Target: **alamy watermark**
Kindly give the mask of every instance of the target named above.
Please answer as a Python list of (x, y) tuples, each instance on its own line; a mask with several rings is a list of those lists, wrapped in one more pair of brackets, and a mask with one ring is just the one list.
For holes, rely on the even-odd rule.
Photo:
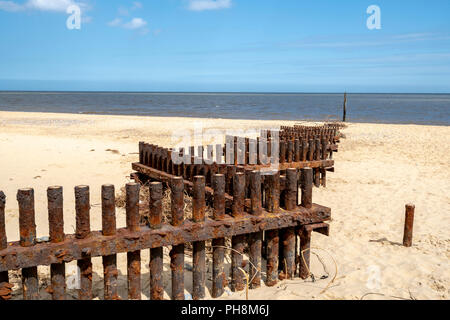
[(367, 9), (367, 14), (369, 14), (370, 15), (367, 20), (366, 24), (368, 29), (371, 30), (377, 30), (381, 29), (381, 10), (379, 6), (377, 5), (370, 5)]
[(72, 30), (76, 29), (77, 30), (81, 29), (81, 13), (82, 15), (81, 8), (77, 5), (71, 5), (66, 9), (66, 13), (70, 15), (67, 19), (66, 21), (66, 25), (67, 29)]
[[(257, 129), (223, 129), (203, 128), (202, 122), (196, 122), (192, 130), (178, 130), (174, 131), (171, 137), (171, 144), (176, 152), (172, 152), (171, 159), (174, 164), (218, 164), (241, 165), (247, 164), (254, 165), (262, 165), (270, 170), (277, 169), (279, 164), (279, 156), (280, 144), (279, 137), (280, 127), (274, 127), (261, 130)], [(225, 153), (222, 148), (225, 146)], [(192, 149), (195, 149), (192, 155)]]

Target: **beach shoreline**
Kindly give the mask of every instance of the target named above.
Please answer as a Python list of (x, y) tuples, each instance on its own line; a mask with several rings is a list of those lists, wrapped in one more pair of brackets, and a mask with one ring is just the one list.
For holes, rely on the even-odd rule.
[[(339, 147), (339, 152), (334, 155), (335, 172), (328, 175), (327, 188), (313, 189), (313, 202), (332, 208), (330, 238), (314, 234), (315, 251), (327, 265), (326, 273), (318, 259), (312, 257), (311, 271), (319, 276), (329, 272), (328, 278), (312, 283), (299, 280), (282, 282), (278, 287), (250, 290), (250, 299), (378, 299), (393, 299), (397, 297), (423, 299), (450, 299), (450, 230), (450, 179), (448, 149), (450, 138), (450, 126), (431, 125), (348, 123)], [(73, 187), (85, 183), (91, 187), (91, 230), (101, 230), (101, 206), (100, 189), (102, 184), (113, 183), (117, 193), (126, 182), (130, 181), (131, 163), (138, 160), (138, 142), (143, 141), (169, 147), (173, 143), (172, 132), (192, 129), (195, 125), (205, 130), (248, 129), (305, 123), (301, 121), (240, 120), (205, 118), (161, 117), (20, 112), (0, 111), (0, 189), (6, 193), (6, 220), (8, 241), (18, 240), (18, 216), (16, 196), (17, 188), (31, 187), (35, 188), (37, 236), (48, 236), (48, 224), (46, 190), (48, 186), (59, 185), (64, 187), (65, 233), (74, 233), (75, 217)], [(412, 249), (400, 246), (403, 231), (404, 205), (410, 202), (416, 204), (416, 219)], [(101, 260), (94, 262), (94, 297), (103, 298), (103, 286)], [(119, 255), (119, 286), (124, 287), (119, 293), (126, 298), (126, 255)], [(148, 289), (148, 252), (143, 253), (143, 291)], [(117, 227), (125, 226), (125, 212), (118, 209)], [(324, 292), (320, 293), (335, 274), (334, 259), (338, 272), (335, 282)], [(223, 299), (245, 299), (245, 294), (224, 295)], [(44, 277), (49, 267), (39, 267), (39, 271)], [(186, 276), (186, 288), (189, 288), (190, 276)], [(49, 298), (48, 293), (42, 292), (43, 298)], [(16, 294), (13, 299), (22, 298)]]

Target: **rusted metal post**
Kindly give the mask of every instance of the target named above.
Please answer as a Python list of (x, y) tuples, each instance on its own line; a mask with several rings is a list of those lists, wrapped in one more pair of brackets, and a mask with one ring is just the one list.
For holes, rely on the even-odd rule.
[[(162, 273), (163, 273), (163, 248), (161, 247), (150, 249), (150, 300), (163, 300), (164, 293)], [(153, 229), (157, 229), (161, 228), (162, 220), (162, 182), (152, 182), (150, 185), (150, 197), (149, 201), (150, 215), (150, 227)]]
[(314, 150), (315, 148), (314, 141), (313, 139), (309, 139), (308, 146), (308, 161), (313, 161), (314, 157)]
[(250, 188), (251, 210), (251, 214), (257, 216), (261, 215), (262, 210), (261, 197), (261, 175), (259, 171), (255, 170), (251, 172), (250, 179)]
[(266, 208), (268, 212), (275, 213), (279, 213), (280, 203), (280, 174), (278, 170), (277, 170), (266, 176)]
[[(224, 290), (225, 280), (224, 265), (225, 239), (223, 238), (212, 239), (213, 253), (213, 259), (212, 294), (211, 294), (213, 298), (218, 298), (223, 294)], [(213, 180), (214, 198), (214, 219), (219, 221), (225, 218), (225, 176), (219, 174), (214, 176)]]
[[(315, 141), (315, 155), (314, 160), (318, 161), (319, 159), (320, 161), (320, 156), (321, 152), (320, 147), (321, 149), (321, 144), (320, 139), (316, 138)], [(316, 187), (320, 187), (320, 168), (315, 168), (314, 171), (314, 184)]]
[(297, 138), (296, 137), (294, 144), (295, 155), (294, 160), (296, 162), (300, 162), (301, 158), (301, 144), (299, 139)]
[[(140, 251), (138, 250), (133, 252), (127, 252), (127, 268), (128, 290), (128, 300), (141, 300), (141, 260)], [(127, 229), (131, 232), (138, 232), (140, 229), (139, 218), (139, 197), (140, 185), (137, 183), (126, 183), (126, 219)]]
[(291, 211), (295, 210), (297, 206), (298, 196), (298, 186), (297, 169), (293, 168), (287, 168), (286, 173), (285, 202), (286, 210)]
[(412, 247), (413, 229), (414, 217), (415, 205), (413, 204), (408, 204), (406, 205), (405, 216), (405, 223), (404, 230), (403, 245), (406, 247)]
[[(244, 267), (243, 264), (243, 259), (245, 235), (240, 235), (232, 237), (232, 250), (231, 254), (232, 264), (231, 289), (234, 291), (242, 291), (245, 287), (245, 278), (243, 272), (239, 269)], [(244, 212), (245, 181), (245, 173), (239, 172), (234, 176), (233, 183), (233, 194), (232, 213), (233, 217), (238, 218), (242, 216)]]
[[(172, 278), (172, 300), (184, 300), (184, 244), (179, 244), (181, 245), (172, 246), (172, 250), (170, 251)], [(171, 197), (172, 226), (179, 226), (183, 224), (184, 220), (184, 183), (182, 177), (173, 177), (170, 184), (172, 194)]]
[(346, 115), (347, 99), (347, 95), (345, 91), (344, 96), (343, 111), (343, 122), (346, 122)]
[(321, 157), (322, 160), (326, 160), (327, 158), (327, 152), (328, 146), (327, 139), (323, 137), (321, 142), (322, 146), (322, 150)]
[(315, 141), (315, 155), (314, 160), (318, 161), (319, 159), (320, 161), (321, 153), (321, 142), (319, 138), (317, 138), (313, 141)]
[[(281, 230), (282, 244), (283, 250), (282, 273), (279, 277), (290, 279), (294, 278), (295, 268), (295, 228), (292, 227)], [(286, 169), (286, 176), (285, 199), (285, 204), (286, 210), (291, 211), (295, 210), (297, 206), (298, 196), (298, 188), (297, 169), (293, 168)]]
[[(35, 209), (34, 206), (34, 190), (30, 188), (31, 189), (19, 189), (17, 195), (17, 199), (19, 206), (19, 217), (20, 239), (20, 243), (22, 247), (30, 247), (35, 245), (36, 241)], [(23, 268), (22, 271), (23, 296), (24, 300), (39, 300), (37, 267), (31, 267), (29, 268)]]
[(301, 158), (303, 162), (307, 161), (307, 153), (308, 147), (306, 139), (302, 139), (302, 156)]
[[(266, 269), (266, 286), (274, 286), (278, 281), (278, 270), (279, 242), (279, 230), (269, 230), (265, 232), (266, 244), (266, 254), (267, 258)], [(280, 184), (279, 186), (279, 171), (276, 171), (271, 174), (266, 176), (266, 182), (267, 186), (266, 193), (266, 208), (268, 212), (273, 213), (279, 213)]]
[[(65, 236), (64, 233), (63, 206), (63, 188), (59, 186), (54, 186), (47, 189), (49, 224), (49, 229), (50, 241), (53, 243), (58, 243), (64, 241)], [(51, 264), (50, 268), (51, 278), (51, 292), (53, 300), (65, 300), (65, 291), (66, 287), (65, 272), (65, 263), (59, 263), (57, 264)]]
[[(206, 270), (205, 241), (198, 241), (193, 243), (193, 300), (199, 300), (205, 298)], [(205, 176), (194, 176), (193, 199), (193, 221), (197, 223), (201, 223), (205, 221)]]
[[(76, 222), (76, 239), (82, 239), (87, 238), (90, 234), (90, 203), (89, 186), (77, 186), (75, 189)], [(80, 279), (79, 300), (92, 300), (93, 297), (92, 292), (92, 265), (90, 256), (90, 252), (86, 251), (83, 254), (85, 258), (76, 261), (80, 274)]]
[(326, 187), (326, 176), (327, 172), (326, 168), (320, 168), (321, 172), (321, 177), (322, 175), (321, 181), (321, 185), (324, 187)]
[(311, 234), (311, 230), (306, 228), (303, 226), (300, 230), (300, 244), (299, 267), (299, 276), (303, 279), (307, 279), (310, 275), (310, 248)]
[[(107, 184), (102, 186), (101, 192), (102, 202), (102, 234), (105, 236), (112, 236), (116, 234), (116, 226), (115, 203), (115, 190), (114, 185)], [(117, 286), (117, 279), (118, 275), (117, 264), (117, 255), (102, 256), (104, 276), (104, 300), (114, 300), (118, 299)]]
[(280, 155), (279, 162), (281, 163), (285, 163), (286, 161), (286, 142), (283, 140), (282, 139), (279, 143), (280, 149)]
[[(261, 280), (261, 264), (262, 242), (262, 231), (249, 234), (250, 261), (254, 266), (250, 266), (249, 275), (251, 280), (250, 287), (252, 289), (259, 288)], [(251, 172), (250, 186), (251, 210), (251, 214), (256, 216), (260, 216), (262, 212), (261, 195), (261, 176), (260, 172), (255, 170)]]
[[(3, 192), (0, 190), (0, 251), (7, 248), (7, 241), (5, 221), (5, 204), (6, 198)], [(0, 300), (7, 300), (11, 299), (12, 295), (12, 287), (9, 283), (8, 271), (3, 271), (5, 272), (0, 272)]]
[(313, 181), (312, 169), (308, 167), (301, 169), (301, 205), (306, 208), (308, 208), (308, 209), (312, 207), (312, 187)]
[(236, 166), (234, 165), (228, 165), (226, 168), (225, 188), (225, 192), (230, 195), (233, 194), (233, 178), (236, 173)]
[(287, 162), (290, 163), (292, 162), (295, 157), (294, 152), (294, 142), (293, 140), (289, 140), (288, 142), (287, 149)]
[(237, 172), (239, 173), (236, 173), (233, 179), (233, 192), (232, 213), (233, 217), (240, 217), (243, 213), (245, 193), (245, 174), (241, 172)]

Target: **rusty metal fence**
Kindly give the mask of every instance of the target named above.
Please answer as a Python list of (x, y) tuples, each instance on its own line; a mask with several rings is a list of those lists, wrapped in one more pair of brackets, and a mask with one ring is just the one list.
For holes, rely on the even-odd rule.
[[(232, 190), (227, 190), (226, 175), (218, 173), (212, 173), (210, 188), (206, 184), (206, 175), (194, 175), (191, 182), (180, 176), (168, 175), (148, 185), (150, 196), (147, 205), (150, 213), (149, 225), (140, 225), (139, 199), (140, 183), (130, 183), (126, 184), (126, 228), (116, 228), (115, 195), (114, 185), (103, 185), (101, 190), (102, 202), (102, 231), (90, 231), (90, 191), (88, 186), (75, 186), (76, 228), (75, 234), (64, 234), (63, 205), (62, 187), (48, 187), (49, 240), (37, 243), (33, 189), (18, 189), (20, 241), (7, 243), (5, 228), (5, 195), (0, 191), (0, 298), (11, 299), (11, 286), (8, 280), (8, 270), (21, 270), (24, 300), (39, 299), (39, 290), (37, 266), (45, 265), (50, 266), (51, 285), (47, 289), (55, 300), (66, 299), (66, 286), (65, 263), (76, 260), (80, 271), (80, 285), (78, 298), (83, 300), (92, 299), (92, 257), (102, 257), (104, 273), (104, 299), (141, 299), (141, 251), (150, 249), (150, 298), (156, 300), (163, 299), (163, 246), (170, 246), (171, 299), (184, 300), (184, 275), (185, 245), (192, 242), (193, 258), (193, 299), (205, 298), (206, 276), (205, 241), (212, 240), (212, 297), (216, 298), (222, 295), (227, 284), (235, 291), (245, 290), (247, 272), (250, 280), (249, 288), (259, 288), (262, 278), (269, 287), (275, 285), (279, 278), (309, 277), (309, 250), (312, 231), (328, 235), (329, 227), (325, 222), (331, 218), (331, 209), (312, 202), (313, 168), (287, 168), (281, 175), (279, 170), (264, 172), (253, 170), (247, 175), (243, 172), (235, 172), (232, 178)], [(127, 253), (128, 297), (118, 297), (117, 260), (118, 253)], [(162, 201), (164, 184), (170, 188), (171, 206), (171, 224), (163, 223)], [(228, 249), (225, 245), (225, 238), (231, 238), (231, 273), (226, 275), (224, 269), (224, 257)], [(184, 200), (186, 190), (192, 195), (192, 219), (185, 219)], [(249, 264), (247, 271), (243, 263), (244, 246), (248, 245)], [(208, 205), (213, 208), (213, 217), (206, 217), (205, 210)], [(262, 270), (262, 257), (266, 258), (266, 269)]]

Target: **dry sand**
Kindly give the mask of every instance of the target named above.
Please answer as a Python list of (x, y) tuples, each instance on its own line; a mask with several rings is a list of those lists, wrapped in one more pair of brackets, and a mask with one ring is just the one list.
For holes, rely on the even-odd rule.
[[(350, 124), (343, 131), (345, 135), (335, 156), (335, 173), (328, 173), (327, 188), (313, 189), (313, 202), (332, 207), (331, 237), (313, 234), (311, 266), (316, 282), (302, 280), (284, 281), (271, 288), (263, 287), (249, 292), (249, 299), (448, 299), (450, 295), (450, 181), (449, 158), (450, 127), (376, 124)], [(83, 115), (39, 113), (0, 112), (0, 188), (7, 196), (6, 222), (8, 241), (18, 240), (18, 212), (16, 194), (17, 188), (30, 187), (35, 188), (37, 233), (40, 238), (48, 235), (48, 224), (46, 207), (46, 187), (53, 185), (64, 186), (65, 231), (73, 234), (75, 223), (74, 200), (74, 185), (87, 184), (91, 186), (91, 227), (96, 230), (101, 229), (100, 186), (105, 183), (114, 183), (117, 191), (128, 181), (132, 162), (137, 161), (138, 141), (146, 141), (170, 147), (172, 130), (190, 129), (195, 124), (201, 124), (205, 128), (255, 128), (296, 123), (287, 121), (264, 121)], [(410, 202), (416, 205), (413, 248), (401, 247), (405, 204)], [(100, 258), (94, 258), (94, 296), (101, 299), (103, 295), (102, 265)], [(149, 285), (148, 249), (142, 252), (142, 278), (143, 298), (148, 297)], [(126, 299), (126, 254), (118, 255), (120, 295)], [(48, 282), (49, 267), (41, 266), (39, 270), (42, 298), (51, 298), (44, 290)], [(14, 284), (14, 299), (20, 299), (21, 285), (16, 272), (9, 272)], [(232, 294), (228, 290), (223, 299), (245, 299), (245, 292)], [(170, 292), (170, 270), (167, 262), (165, 267), (166, 295)], [(125, 212), (121, 209), (117, 211), (118, 226), (125, 226)], [(186, 294), (193, 288), (190, 272), (185, 273)], [(73, 262), (66, 268), (69, 276), (73, 271)], [(68, 290), (72, 296), (76, 298), (75, 290)], [(334, 277), (334, 282), (323, 291)]]

